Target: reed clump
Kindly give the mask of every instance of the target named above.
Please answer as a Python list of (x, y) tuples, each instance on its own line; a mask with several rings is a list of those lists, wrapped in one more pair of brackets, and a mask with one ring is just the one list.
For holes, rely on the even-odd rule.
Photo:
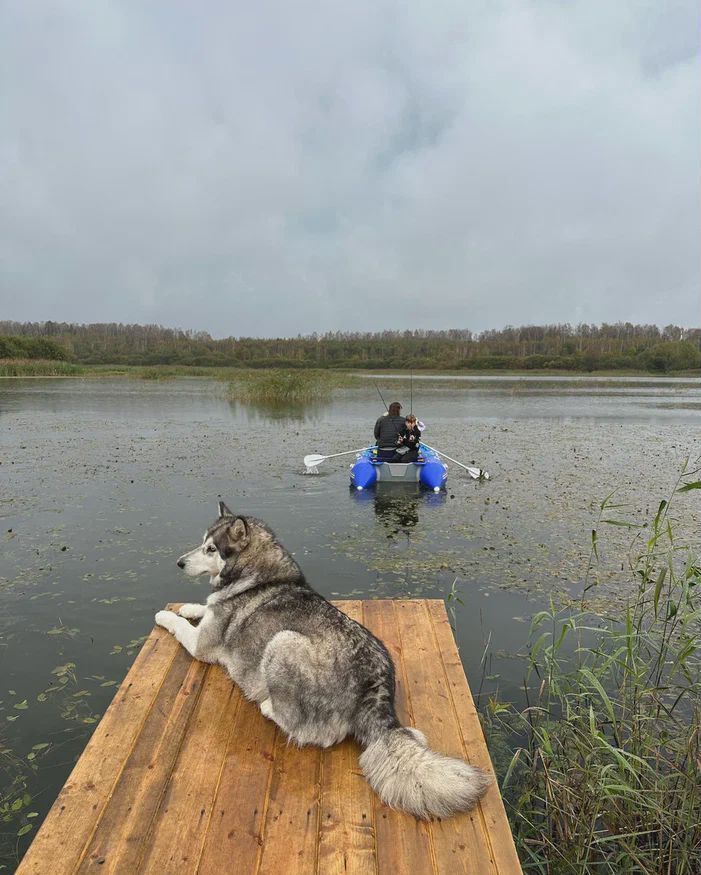
[[(626, 607), (613, 617), (593, 615), (583, 600), (577, 611), (557, 611), (553, 606), (533, 617), (529, 642), (526, 707), (520, 710), (492, 698), (485, 717), (487, 734), (495, 749), (516, 746), (501, 783), (524, 870), (543, 874), (646, 873), (688, 875), (701, 872), (701, 564), (697, 547), (680, 542), (675, 534), (670, 499), (662, 501), (652, 522), (641, 528), (628, 559), (634, 590)], [(701, 488), (697, 471), (685, 471), (671, 496)], [(626, 521), (608, 519), (611, 497), (601, 504), (600, 523), (620, 525)], [(593, 558), (598, 561), (598, 532), (592, 532)]]
[(351, 378), (334, 372), (301, 369), (297, 370), (288, 370), (272, 369), (243, 371), (236, 373), (230, 383), (230, 395), (237, 400), (252, 404), (281, 405), (299, 406), (305, 404), (329, 401), (334, 389), (349, 382)]

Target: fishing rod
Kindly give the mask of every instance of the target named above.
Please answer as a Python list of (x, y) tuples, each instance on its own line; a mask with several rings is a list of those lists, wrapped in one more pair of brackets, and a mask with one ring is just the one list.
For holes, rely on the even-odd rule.
[(383, 404), (385, 407), (388, 413), (389, 413), (389, 409), (380, 391), (379, 387), (377, 383), (375, 383), (376, 388), (381, 399)]
[(410, 371), (410, 412), (413, 416), (413, 368)]

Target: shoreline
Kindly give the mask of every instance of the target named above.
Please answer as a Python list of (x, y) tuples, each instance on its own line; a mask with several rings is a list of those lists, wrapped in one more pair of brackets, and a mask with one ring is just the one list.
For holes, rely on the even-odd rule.
[[(80, 366), (88, 369), (84, 373), (10, 374), (0, 374), (0, 380), (35, 379), (84, 379), (117, 378), (150, 380), (175, 379), (211, 379), (223, 382), (233, 379), (237, 374), (258, 373), (274, 370), (282, 370), (291, 372), (337, 374), (347, 377), (370, 380), (385, 379), (409, 381), (412, 377), (422, 381), (434, 379), (449, 380), (529, 379), (548, 378), (554, 380), (583, 381), (610, 380), (615, 379), (660, 382), (678, 380), (701, 381), (701, 371), (676, 371), (662, 374), (636, 370), (609, 370), (589, 372), (580, 372), (568, 370), (486, 370), (482, 369), (454, 371), (416, 371), (407, 373), (396, 370), (366, 372), (353, 369), (340, 369), (214, 368), (208, 373), (191, 373), (169, 372), (170, 366), (134, 366), (125, 366), (129, 370), (110, 371), (108, 366)], [(179, 370), (183, 366), (174, 366)], [(145, 368), (149, 373), (143, 373)]]

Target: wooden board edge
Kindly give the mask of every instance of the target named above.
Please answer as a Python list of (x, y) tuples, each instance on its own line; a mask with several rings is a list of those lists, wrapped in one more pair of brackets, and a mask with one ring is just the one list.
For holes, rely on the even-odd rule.
[[(490, 810), (502, 836), (508, 835), (509, 841), (495, 842), (494, 830), (490, 829), (483, 806), (484, 799), (478, 806), (478, 811), (482, 824), (484, 834), (489, 844), (493, 858), (501, 875), (522, 875), (522, 869), (515, 845), (512, 832), (482, 726), (478, 718), (482, 743), (487, 760), (479, 764), (484, 768), (487, 764), (494, 781), (494, 789), (490, 801)], [(465, 697), (473, 711), (477, 714), (471, 689), (462, 663), (444, 602), (440, 600), (431, 600), (432, 604), (425, 606), (440, 658), (440, 663), (462, 739), (462, 743), (466, 758), (470, 760), (469, 750), (465, 740), (463, 708), (455, 700), (449, 671), (445, 661), (446, 653), (439, 638), (446, 635), (445, 630), (440, 636), (436, 623), (440, 623), (449, 633), (450, 639), (464, 683)]]

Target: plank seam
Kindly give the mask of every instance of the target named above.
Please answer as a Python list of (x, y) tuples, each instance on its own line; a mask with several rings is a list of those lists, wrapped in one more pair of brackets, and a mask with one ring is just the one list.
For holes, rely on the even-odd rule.
[(314, 862), (314, 872), (319, 873), (320, 842), (321, 838), (322, 810), (322, 795), (323, 773), (323, 756), (324, 750), (320, 748), (317, 763), (317, 779), (316, 786), (317, 808), (317, 817), (316, 838)]
[(399, 642), (401, 666), (402, 674), (405, 682), (405, 686), (407, 703), (407, 707), (412, 725), (415, 725), (415, 719), (411, 696), (410, 684), (408, 682), (408, 675), (404, 657), (404, 647), (401, 634), (401, 625), (398, 618), (395, 605), (394, 600), (390, 600), (392, 607), (391, 613), (393, 614)]
[[(127, 753), (122, 760), (121, 765), (101, 808), (99, 815), (95, 820), (93, 827), (81, 851), (75, 866), (76, 871), (81, 867), (107, 807), (122, 776), (127, 763), (132, 754), (147, 720), (158, 698), (159, 693), (173, 666), (178, 651), (176, 647), (151, 702), (150, 706), (146, 711)], [(121, 694), (122, 686), (129, 677), (134, 664), (133, 662), (112, 702)], [(155, 638), (156, 642), (160, 640), (167, 640), (166, 633)], [(139, 657), (141, 650), (134, 661)]]
[(265, 837), (267, 818), (267, 813), (269, 806), (270, 794), (274, 773), (278, 748), (278, 738), (281, 730), (276, 726), (275, 732), (272, 742), (272, 756), (268, 776), (268, 781), (262, 807), (261, 805), (260, 838), (256, 862), (252, 875), (259, 875), (262, 861), (263, 848), (265, 843)]
[[(372, 803), (370, 807), (370, 812), (372, 824), (373, 846), (373, 854), (374, 872), (379, 875), (379, 866), (377, 842), (377, 818), (376, 811), (377, 795), (371, 787)], [(361, 621), (363, 626), (367, 628), (365, 621), (365, 600), (360, 600), (361, 616)], [(367, 778), (363, 774), (363, 778), (367, 783)]]
[[(461, 743), (465, 757), (469, 763), (470, 759), (465, 740), (462, 724), (459, 718), (453, 695), (452, 686), (448, 677), (443, 654), (440, 647), (434, 623), (434, 619), (424, 601), (424, 609), (426, 613), (439, 657), (444, 677), (455, 719), (460, 735)], [(498, 873), (492, 840), (482, 808), (481, 801), (477, 806), (477, 810), (490, 854), (490, 860), (494, 872)], [(495, 783), (498, 787), (495, 775)]]
[(230, 690), (229, 700), (236, 690), (239, 693), (237, 701), (236, 708), (233, 716), (232, 723), (225, 747), (212, 799), (212, 805), (211, 805), (206, 827), (203, 832), (200, 850), (198, 856), (195, 872), (199, 872), (205, 845), (216, 803), (222, 776), (225, 766), (227, 757), (230, 747), (230, 743), (236, 729), (237, 721), (242, 705), (243, 695), (239, 687), (230, 681), (232, 689)]
[[(139, 871), (143, 862), (146, 846), (152, 835), (155, 821), (160, 810), (174, 769), (177, 762), (191, 722), (198, 709), (200, 699), (206, 683), (209, 672), (209, 667), (207, 667), (200, 683), (195, 702), (185, 725), (174, 755), (169, 772), (162, 785), (161, 790), (149, 821), (148, 827), (144, 834), (144, 839), (139, 850), (137, 865), (137, 871)], [(169, 711), (168, 724), (171, 719), (171, 711)]]
[[(400, 653), (403, 669), (403, 674), (405, 681), (408, 708), (411, 718), (412, 724), (416, 729), (415, 722), (415, 717), (411, 697), (410, 686), (408, 680), (409, 676), (404, 658), (404, 648), (402, 636), (401, 624), (396, 612), (396, 607), (392, 601), (393, 610), (400, 646)], [(439, 872), (434, 842), (433, 827), (433, 822), (429, 821), (427, 829), (432, 866), (435, 873)]]

